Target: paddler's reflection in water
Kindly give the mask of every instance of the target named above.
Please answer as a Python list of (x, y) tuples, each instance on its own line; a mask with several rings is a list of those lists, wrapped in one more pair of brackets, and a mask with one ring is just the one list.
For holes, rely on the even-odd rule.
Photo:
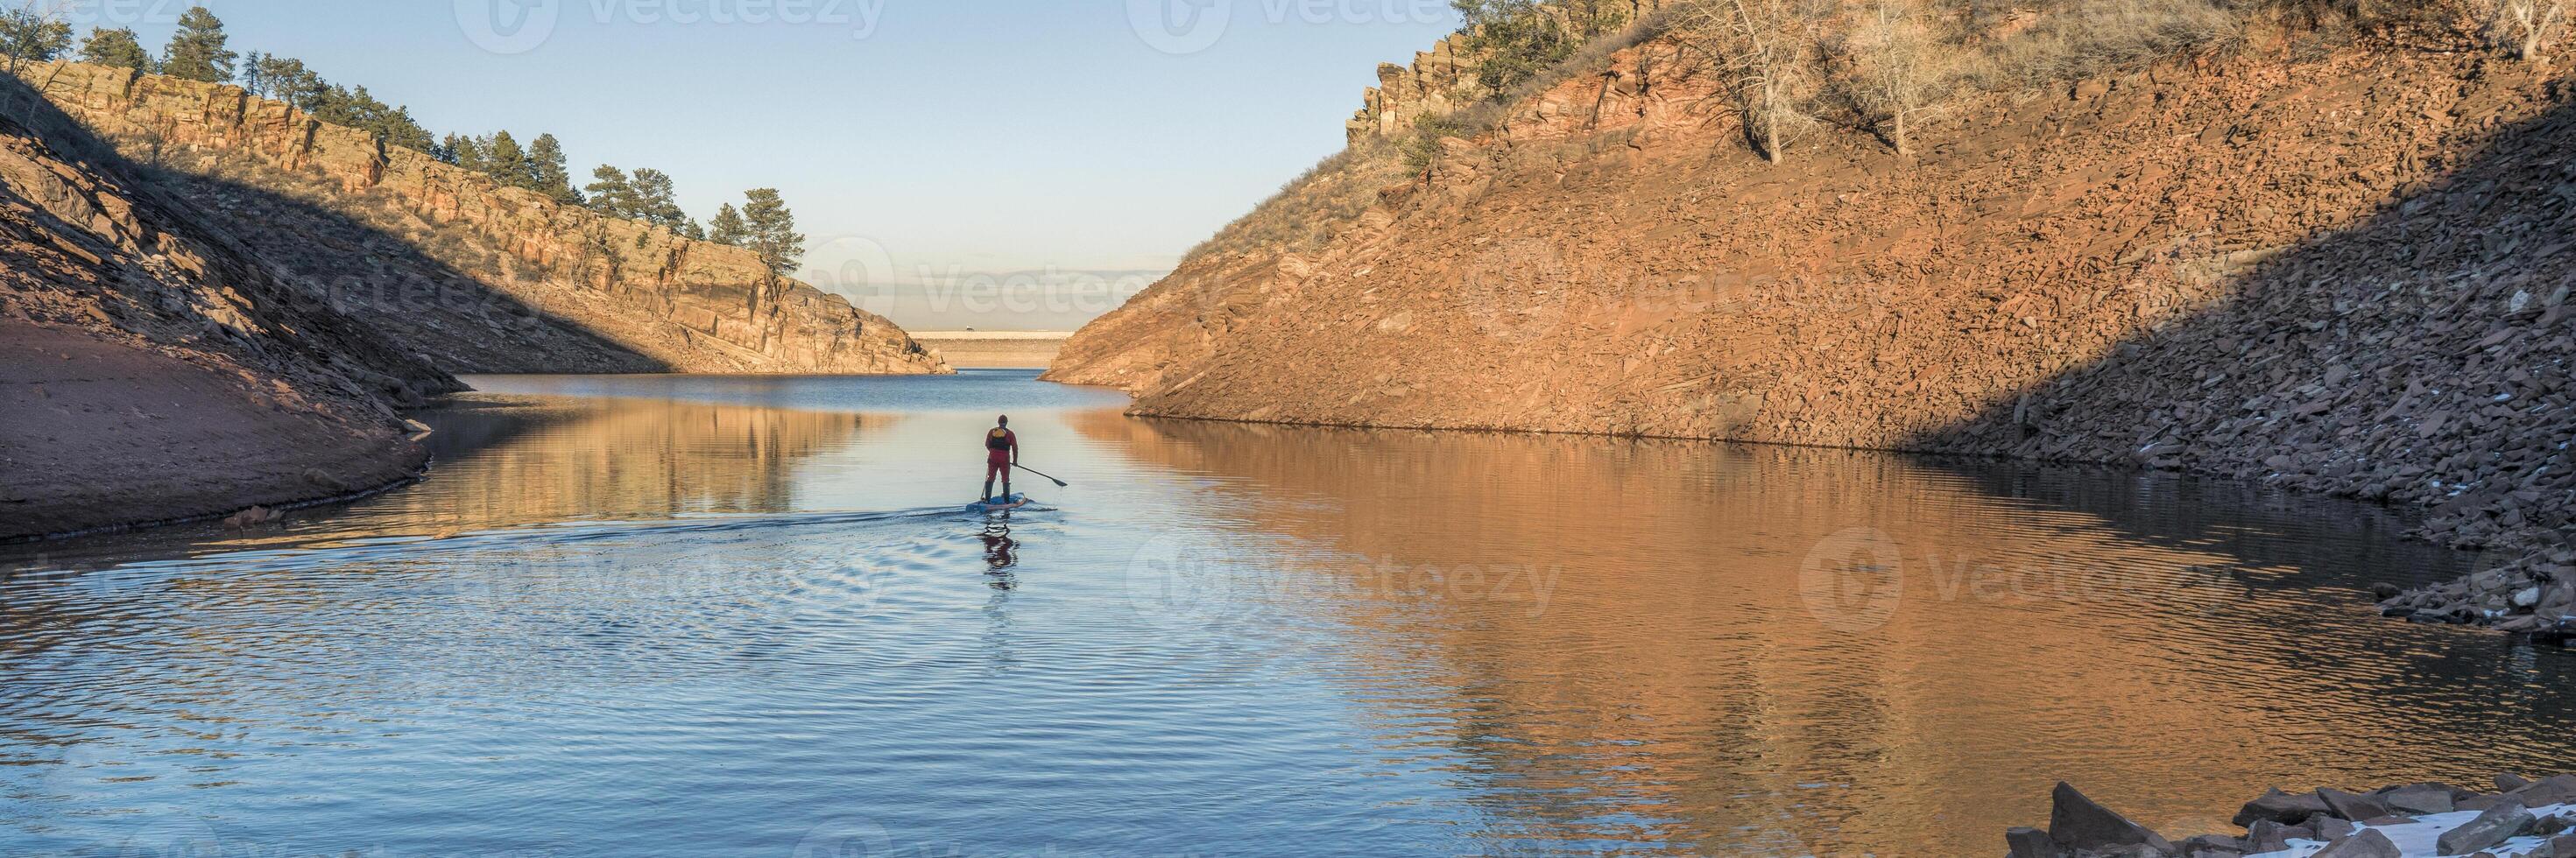
[(992, 587), (1001, 590), (1016, 589), (1016, 577), (1010, 570), (1017, 565), (1017, 550), (1020, 542), (1011, 537), (1006, 513), (1003, 518), (988, 522), (981, 536), (984, 546), (984, 556), (989, 568), (987, 572)]

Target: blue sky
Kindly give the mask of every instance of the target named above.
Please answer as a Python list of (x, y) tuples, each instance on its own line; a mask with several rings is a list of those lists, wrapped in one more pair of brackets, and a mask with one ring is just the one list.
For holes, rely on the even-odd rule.
[[(676, 176), (682, 203), (701, 220), (748, 187), (780, 187), (810, 238), (809, 277), (915, 328), (1066, 328), (1104, 306), (1095, 292), (1124, 294), (1343, 142), (1342, 128), (1381, 61), (1404, 62), (1458, 25), (1445, 0), (335, 0), (200, 0), (225, 21), (234, 49), (296, 56), (325, 76), (405, 106), (433, 132), (510, 130), (524, 142), (543, 130), (562, 138), (578, 177), (600, 163), (659, 168)], [(61, 0), (75, 26), (130, 24), (157, 50), (188, 0)], [(1048, 271), (1080, 285), (1054, 291), (1054, 306), (1029, 289)]]

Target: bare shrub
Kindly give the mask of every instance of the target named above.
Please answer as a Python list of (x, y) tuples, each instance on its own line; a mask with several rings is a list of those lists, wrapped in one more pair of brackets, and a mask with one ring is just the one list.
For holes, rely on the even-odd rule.
[(2544, 51), (2565, 23), (2568, 16), (2565, 0), (2484, 0), (2485, 36), (2489, 44), (2521, 60), (2534, 61), (2541, 59)]
[(2031, 27), (1992, 45), (1979, 71), (1984, 88), (1999, 89), (2095, 76), (2117, 69), (2138, 66), (2193, 50), (2231, 45), (2243, 38), (2243, 25), (2237, 15), (2208, 0), (2077, 0), (2043, 14)]
[(1775, 164), (1784, 159), (1794, 141), (1820, 125), (1807, 108), (1819, 82), (1817, 25), (1822, 17), (1816, 9), (1790, 0), (1704, 0), (1683, 7), (1673, 32), (1697, 49), (1724, 77), (1743, 123), (1748, 144)]
[(1427, 114), (1416, 118), (1414, 131), (1398, 144), (1406, 166), (1413, 174), (1430, 176), (1446, 151), (1445, 139), (1471, 137), (1488, 129), (1495, 120), (1477, 114), (1491, 112), (1471, 109), (1448, 114)]
[(2241, 15), (2266, 17), (2293, 31), (2333, 38), (2364, 32), (2385, 33), (2398, 28), (2413, 27), (2443, 31), (2460, 10), (2457, 0), (2230, 0), (2227, 7)]
[(1923, 11), (1910, 0), (1883, 0), (1867, 12), (1844, 43), (1846, 60), (1851, 70), (1853, 101), (1873, 120), (1883, 124), (1890, 144), (1899, 154), (1911, 154), (1909, 130), (1926, 116), (1943, 110), (1940, 102), (1951, 88), (1958, 53), (1934, 39)]

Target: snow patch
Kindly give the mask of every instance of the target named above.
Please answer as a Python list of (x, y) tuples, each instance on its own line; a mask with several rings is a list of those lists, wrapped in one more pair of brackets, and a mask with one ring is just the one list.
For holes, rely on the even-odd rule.
[[(2357, 825), (2358, 829), (2379, 831), (2393, 842), (2406, 858), (2440, 858), (2437, 843), (2441, 835), (2478, 817), (2480, 811), (2459, 811), (2417, 817), (2418, 821), (2411, 824), (2381, 826)], [(2533, 836), (2517, 837), (2487, 851), (2500, 858), (2524, 858), (2547, 843), (2547, 838)], [(2329, 845), (2321, 840), (2289, 840), (2290, 849), (2245, 857), (2247, 858), (2307, 858)], [(2534, 817), (2545, 817), (2555, 814), (2576, 814), (2576, 803), (2529, 808)]]

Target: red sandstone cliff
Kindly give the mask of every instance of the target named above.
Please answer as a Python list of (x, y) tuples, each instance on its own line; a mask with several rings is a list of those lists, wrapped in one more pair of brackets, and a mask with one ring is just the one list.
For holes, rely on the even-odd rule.
[(1049, 378), (1131, 389), (1138, 414), (1299, 423), (1611, 433), (1990, 454), (2175, 468), (2438, 507), (2437, 537), (2518, 550), (2520, 578), (2397, 609), (2522, 616), (2534, 581), (2542, 615), (2576, 612), (2576, 553), (2566, 543), (2576, 477), (2563, 442), (2576, 433), (2568, 381), (2576, 242), (2569, 233), (2576, 125), (2559, 72), (2470, 51), (2347, 50), (2296, 60), (2277, 44), (2024, 95), (1988, 94), (1962, 100), (1903, 157), (1860, 135), (1825, 136), (1777, 165), (1751, 154), (1714, 81), (1690, 75), (1674, 43), (1654, 41), (1621, 52), (1606, 75), (1582, 75), (1515, 105), (1496, 133), (1450, 141), (1426, 177), (1387, 182), (1367, 209), (1318, 241), (1247, 244), (1228, 237), (1066, 344)]
[(377, 328), (392, 341), (454, 372), (591, 371), (938, 373), (949, 368), (889, 321), (795, 280), (771, 280), (750, 252), (566, 205), (399, 147), (385, 148), (365, 132), (320, 122), (279, 102), (250, 97), (243, 89), (76, 63), (52, 63), (22, 73), (31, 85), (207, 210), (218, 227), (252, 246), (284, 279)]

